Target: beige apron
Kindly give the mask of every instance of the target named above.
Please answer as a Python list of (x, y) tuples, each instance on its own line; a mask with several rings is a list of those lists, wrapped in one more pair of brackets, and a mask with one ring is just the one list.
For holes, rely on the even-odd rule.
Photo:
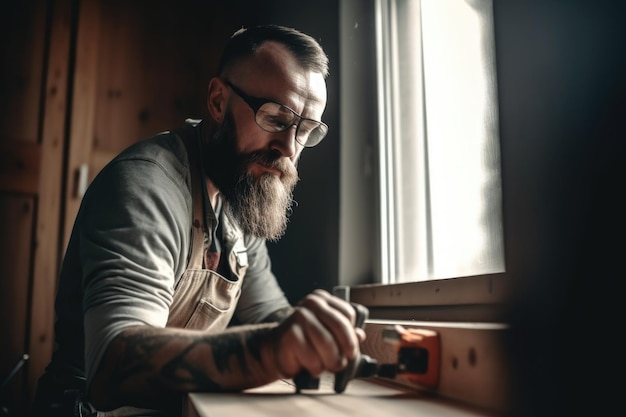
[(247, 264), (247, 257), (243, 263), (240, 251), (234, 250), (230, 254), (225, 253), (221, 256), (229, 256), (229, 265), (237, 278), (236, 280), (229, 280), (215, 271), (203, 269), (205, 228), (202, 187), (205, 186), (198, 164), (197, 156), (199, 152), (194, 131), (182, 130), (177, 132), (185, 144), (189, 155), (191, 174), (193, 211), (191, 256), (186, 270), (176, 285), (167, 325), (169, 327), (187, 328), (215, 332), (225, 329), (233, 315), (241, 290), (241, 285)]
[[(189, 158), (191, 171), (193, 212), (191, 253), (186, 270), (176, 284), (166, 327), (184, 328), (208, 331), (214, 333), (225, 329), (233, 315), (241, 290), (241, 285), (247, 266), (247, 253), (240, 240), (236, 241), (230, 253), (223, 253), (222, 256), (228, 256), (229, 266), (236, 280), (230, 280), (212, 270), (203, 269), (205, 221), (202, 186), (206, 186), (198, 164), (198, 148), (196, 135), (192, 128), (176, 131), (185, 144)], [(107, 412), (97, 411), (97, 417), (131, 417), (160, 415), (158, 411), (149, 410), (132, 407), (123, 407)], [(230, 228), (234, 227), (225, 216), (221, 216)], [(226, 250), (229, 245), (223, 245)]]

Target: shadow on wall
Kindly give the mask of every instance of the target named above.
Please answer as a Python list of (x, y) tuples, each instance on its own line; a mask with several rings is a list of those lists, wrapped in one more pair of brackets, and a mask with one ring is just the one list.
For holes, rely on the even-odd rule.
[(618, 405), (620, 384), (614, 383), (619, 356), (617, 340), (619, 293), (617, 286), (624, 274), (620, 264), (626, 235), (623, 216), (626, 211), (624, 199), (626, 125), (623, 113), (626, 108), (626, 50), (621, 44), (626, 35), (626, 3), (617, 1), (494, 1), (500, 106), (507, 271), (515, 281), (517, 296), (510, 309), (512, 336), (509, 341), (515, 388), (514, 416), (609, 415)]

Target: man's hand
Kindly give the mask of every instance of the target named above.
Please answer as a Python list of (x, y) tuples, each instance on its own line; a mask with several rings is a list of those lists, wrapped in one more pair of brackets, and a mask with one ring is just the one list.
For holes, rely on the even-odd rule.
[(294, 310), (290, 317), (283, 321), (277, 328), (273, 329), (269, 348), (270, 352), (265, 352), (265, 358), (271, 360), (283, 378), (292, 378), (302, 370), (306, 370), (314, 377), (319, 376), (323, 371), (338, 372), (346, 367), (349, 360), (355, 358), (359, 352), (359, 344), (365, 340), (365, 334), (362, 328), (355, 328), (356, 312), (351, 304), (323, 290), (317, 290), (304, 298)]
[(366, 339), (363, 329), (355, 327), (356, 312), (352, 305), (322, 290), (317, 290), (303, 299), (290, 316), (280, 323), (237, 326), (218, 333), (209, 333), (195, 330), (141, 326), (130, 327), (121, 332), (109, 345), (88, 392), (88, 399), (98, 408), (104, 410), (126, 405), (150, 408), (178, 408), (182, 393), (198, 391), (236, 391), (267, 384), (279, 378), (292, 378), (304, 369), (316, 378), (322, 371), (339, 372), (359, 353), (359, 343)]

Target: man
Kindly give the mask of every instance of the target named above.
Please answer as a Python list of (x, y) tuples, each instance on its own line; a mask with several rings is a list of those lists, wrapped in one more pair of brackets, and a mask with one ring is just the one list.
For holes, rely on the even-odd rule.
[[(314, 146), (326, 136), (327, 126), (320, 120), (326, 104), (327, 57), (316, 40), (295, 30), (277, 26), (263, 26), (235, 32), (224, 51), (217, 74), (208, 84), (208, 117), (200, 122), (187, 121), (185, 128), (161, 134), (131, 146), (101, 171), (84, 196), (64, 259), (56, 302), (58, 349), (40, 382), (34, 408), (47, 416), (63, 407), (63, 396), (73, 406), (77, 397), (89, 411), (118, 409), (115, 415), (152, 415), (135, 407), (177, 414), (183, 393), (193, 391), (232, 391), (257, 386), (306, 371), (315, 376), (324, 371), (339, 372), (358, 354), (358, 345), (365, 337), (362, 329), (354, 329), (355, 313), (351, 305), (319, 289), (294, 307), (289, 305), (272, 272), (265, 241), (279, 239), (284, 233), (297, 177), (296, 164), (304, 147)], [(233, 317), (243, 325), (227, 327)]]

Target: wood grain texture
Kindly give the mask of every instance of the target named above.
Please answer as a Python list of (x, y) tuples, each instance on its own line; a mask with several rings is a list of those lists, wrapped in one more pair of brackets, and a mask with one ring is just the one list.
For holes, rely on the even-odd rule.
[(74, 86), (72, 100), (71, 119), (69, 137), (69, 148), (67, 166), (67, 179), (65, 199), (64, 226), (63, 234), (62, 251), (66, 248), (82, 197), (76, 194), (77, 184), (77, 174), (81, 165), (89, 161), (93, 146), (95, 110), (99, 69), (100, 21), (100, 2), (95, 0), (82, 2), (79, 13), (76, 44), (76, 55), (73, 80)]
[(457, 404), (451, 404), (420, 392), (359, 380), (352, 380), (342, 394), (336, 394), (332, 389), (332, 384), (322, 382), (319, 390), (311, 391), (295, 394), (295, 388), (290, 381), (281, 381), (237, 394), (222, 394), (194, 393), (189, 395), (184, 410), (183, 417), (227, 417), (243, 415), (250, 417), (290, 416), (305, 417), (341, 417), (345, 416), (366, 417), (397, 416), (460, 417), (484, 417), (489, 414)]
[[(397, 363), (397, 355), (395, 345), (384, 342), (381, 335), (384, 328), (398, 323), (407, 328), (412, 327), (433, 330), (439, 333), (441, 346), (440, 380), (439, 387), (431, 392), (441, 397), (462, 402), (497, 412), (507, 412), (510, 405), (510, 376), (504, 346), (504, 339), (508, 328), (502, 324), (480, 323), (407, 322), (371, 320), (365, 326), (367, 337), (361, 348), (362, 352), (374, 358), (380, 363)], [(427, 391), (425, 387), (416, 386), (400, 375), (392, 382), (411, 388)]]
[[(0, 193), (0, 253), (0, 296), (2, 300), (0, 304), (0, 330), (3, 340), (0, 344), (0, 376), (4, 379), (9, 374), (23, 354), (27, 352), (26, 339), (28, 324), (28, 302), (31, 253), (31, 240), (34, 218), (34, 196), (17, 196)], [(19, 400), (21, 396), (21, 386), (24, 380), (24, 367), (10, 381), (6, 388), (3, 387), (1, 404), (5, 406), (12, 412), (19, 410)]]
[(4, 2), (0, 14), (0, 60), (1, 64), (0, 69), (0, 142), (27, 142), (33, 144), (38, 142), (40, 114), (40, 101), (44, 68), (45, 49), (46, 43), (46, 0), (30, 0), (32, 1)]
[(38, 191), (37, 218), (33, 246), (33, 274), (31, 292), (29, 342), (29, 352), (31, 356), (28, 368), (27, 394), (28, 404), (34, 392), (37, 380), (49, 362), (53, 349), (54, 295), (56, 291), (59, 260), (58, 238), (60, 229), (59, 224), (61, 209), (61, 195), (63, 172), (64, 145), (66, 136), (66, 124), (68, 79), (70, 60), (70, 45), (72, 18), (71, 0), (56, 0), (48, 11), (51, 15), (51, 30), (49, 34), (49, 53), (43, 102), (44, 110), (41, 131), (41, 157)]
[(7, 192), (29, 194), (37, 194), (39, 185), (40, 165), (40, 144), (24, 141), (8, 141), (0, 144), (0, 191)]

